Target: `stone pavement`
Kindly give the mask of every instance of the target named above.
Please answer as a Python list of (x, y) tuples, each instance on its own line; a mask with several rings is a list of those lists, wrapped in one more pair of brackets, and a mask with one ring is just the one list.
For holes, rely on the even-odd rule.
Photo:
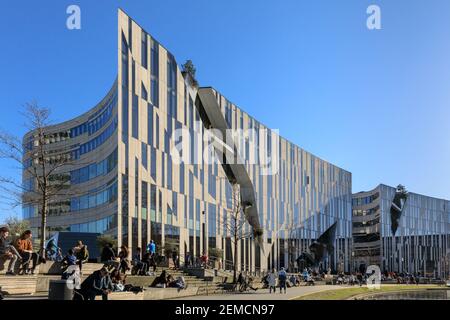
[(259, 289), (256, 291), (251, 291), (243, 293), (229, 293), (209, 295), (204, 295), (181, 298), (176, 300), (290, 300), (304, 295), (328, 290), (341, 289), (348, 288), (348, 286), (328, 285), (319, 285), (315, 286), (302, 286), (298, 287), (288, 288), (286, 294), (282, 293), (280, 295), (278, 287), (276, 293), (270, 294), (268, 289)]

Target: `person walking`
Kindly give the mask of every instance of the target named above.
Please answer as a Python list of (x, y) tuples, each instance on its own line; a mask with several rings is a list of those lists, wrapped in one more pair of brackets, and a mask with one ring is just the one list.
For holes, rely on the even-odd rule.
[(269, 293), (272, 293), (272, 288), (274, 293), (276, 292), (276, 281), (277, 275), (276, 270), (274, 267), (271, 272), (270, 271), (267, 277), (267, 280), (269, 289)]
[(287, 274), (284, 268), (285, 267), (282, 267), (278, 275), (279, 285), (280, 289), (280, 293), (282, 293), (282, 289), (284, 288), (284, 292), (286, 295), (286, 289), (287, 283), (286, 285), (287, 279)]

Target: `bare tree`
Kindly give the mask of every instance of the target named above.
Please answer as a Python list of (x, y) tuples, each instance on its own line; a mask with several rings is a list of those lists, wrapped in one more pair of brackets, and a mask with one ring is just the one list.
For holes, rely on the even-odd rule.
[[(0, 158), (6, 159), (16, 164), (16, 169), (20, 172), (20, 176), (24, 175), (30, 183), (25, 184), (16, 178), (4, 177), (0, 172), (0, 187), (2, 191), (2, 198), (7, 199), (12, 207), (16, 207), (20, 205), (32, 205), (37, 207), (41, 218), (39, 239), (40, 243), (39, 255), (43, 258), (45, 254), (45, 243), (47, 235), (47, 219), (49, 211), (49, 205), (54, 201), (67, 199), (71, 193), (69, 192), (70, 176), (62, 174), (62, 168), (70, 163), (71, 159), (70, 151), (56, 152), (49, 147), (49, 142), (53, 135), (48, 132), (50, 109), (38, 106), (36, 102), (26, 104), (22, 114), (26, 120), (25, 126), (30, 132), (23, 141), (17, 137), (5, 132), (0, 132)], [(67, 138), (70, 133), (65, 133)]]
[(231, 239), (234, 248), (233, 263), (233, 282), (236, 283), (237, 267), (237, 258), (238, 246), (241, 240), (255, 236), (260, 235), (261, 231), (259, 230), (254, 230), (249, 224), (246, 216), (246, 212), (247, 206), (242, 203), (241, 199), (240, 190), (240, 186), (235, 182), (232, 186), (232, 208), (228, 211), (229, 213), (227, 217), (223, 217), (223, 224), (227, 232)]
[(296, 255), (298, 251), (297, 240), (297, 233), (299, 229), (297, 225), (295, 224), (294, 219), (292, 216), (287, 225), (288, 243), (288, 267), (291, 272), (294, 270), (294, 266), (296, 258), (297, 258)]

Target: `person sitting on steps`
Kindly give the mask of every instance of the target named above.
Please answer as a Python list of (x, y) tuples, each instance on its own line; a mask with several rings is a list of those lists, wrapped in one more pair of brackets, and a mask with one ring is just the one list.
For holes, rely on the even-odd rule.
[[(35, 269), (38, 263), (39, 256), (33, 251), (32, 238), (32, 234), (31, 230), (27, 230), (16, 240), (15, 247), (19, 253), (22, 258), (22, 263), (21, 261), (22, 266), (21, 268), (22, 274), (34, 274)], [(31, 270), (29, 267), (30, 261), (32, 261), (32, 265)]]
[(4, 261), (6, 264), (6, 260), (10, 260), (8, 268), (6, 275), (12, 275), (12, 276), (16, 275), (14, 271), (15, 267), (17, 261), (22, 259), (22, 258), (19, 253), (15, 248), (15, 247), (10, 244), (7, 239), (9, 236), (9, 230), (7, 227), (3, 227), (1, 228), (0, 229), (0, 259)]
[(119, 267), (119, 263), (117, 260), (114, 250), (113, 251), (112, 246), (110, 243), (106, 243), (102, 251), (101, 256), (101, 263), (102, 263), (110, 269)]
[(79, 240), (73, 250), (77, 259), (77, 263), (79, 267), (80, 273), (81, 275), (82, 273), (82, 265), (87, 262), (88, 262), (89, 258), (89, 252), (87, 246), (83, 244), (84, 243), (80, 240)]

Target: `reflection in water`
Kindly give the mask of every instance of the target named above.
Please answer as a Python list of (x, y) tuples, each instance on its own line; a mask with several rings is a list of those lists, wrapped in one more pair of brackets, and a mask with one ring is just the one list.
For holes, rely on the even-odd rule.
[(450, 300), (450, 290), (423, 290), (419, 291), (408, 291), (396, 293), (392, 293), (376, 294), (365, 297), (365, 299), (372, 300)]

